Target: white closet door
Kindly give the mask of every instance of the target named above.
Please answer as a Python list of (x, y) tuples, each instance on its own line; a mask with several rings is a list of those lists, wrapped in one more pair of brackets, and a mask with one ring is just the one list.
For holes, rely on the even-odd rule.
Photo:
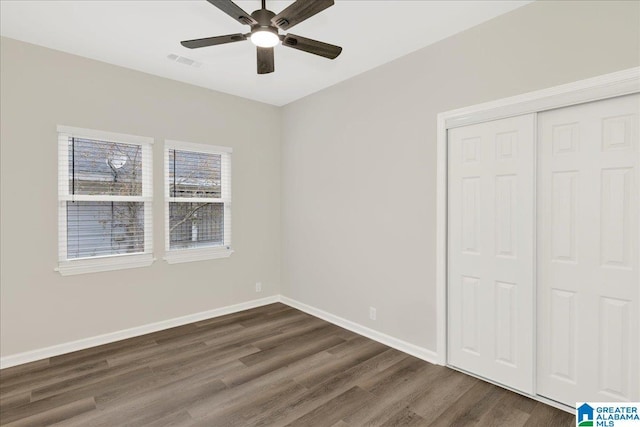
[(538, 201), (538, 288), (537, 394), (573, 406), (578, 401), (640, 401), (640, 357), (638, 352), (639, 330), (638, 302), (640, 285), (639, 256), (639, 124), (640, 96), (632, 95), (545, 112), (538, 115), (539, 148)]
[(448, 224), (449, 247), (448, 293), (449, 339), (448, 364), (528, 393), (533, 393), (533, 291), (534, 193), (534, 152), (535, 118), (533, 114), (453, 129), (448, 132)]

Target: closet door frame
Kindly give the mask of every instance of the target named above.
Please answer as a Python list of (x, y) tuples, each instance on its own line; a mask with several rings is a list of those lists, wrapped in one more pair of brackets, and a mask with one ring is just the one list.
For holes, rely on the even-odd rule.
[[(533, 113), (631, 94), (640, 93), (640, 66), (629, 69), (529, 93), (441, 113), (437, 117), (437, 214), (436, 247), (436, 320), (437, 334), (436, 363), (447, 366), (447, 330), (447, 272), (448, 266), (447, 249), (447, 216), (447, 192), (448, 186), (447, 179), (448, 151), (447, 134), (449, 129), (500, 119)], [(531, 397), (574, 414), (574, 409), (536, 395), (534, 382), (534, 393)], [(535, 361), (535, 345), (533, 357)], [(537, 331), (533, 331), (535, 337)], [(534, 317), (536, 311), (534, 306)]]

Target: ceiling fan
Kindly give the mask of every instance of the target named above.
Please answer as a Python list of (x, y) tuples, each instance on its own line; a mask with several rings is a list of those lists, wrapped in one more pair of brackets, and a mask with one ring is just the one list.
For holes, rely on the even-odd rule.
[(278, 30), (287, 30), (318, 13), (333, 5), (335, 0), (297, 0), (278, 14), (266, 9), (266, 0), (262, 0), (262, 7), (249, 15), (231, 0), (206, 0), (242, 24), (251, 26), (251, 32), (243, 34), (239, 33), (184, 41), (180, 43), (185, 47), (192, 49), (241, 41), (249, 39), (257, 46), (257, 74), (266, 74), (274, 71), (274, 47), (281, 41), (283, 46), (300, 50), (334, 60), (342, 51), (341, 47), (299, 36), (291, 34), (280, 34)]

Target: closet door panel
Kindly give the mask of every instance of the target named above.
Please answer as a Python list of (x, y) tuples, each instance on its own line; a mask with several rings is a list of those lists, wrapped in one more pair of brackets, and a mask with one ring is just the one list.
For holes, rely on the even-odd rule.
[(639, 330), (638, 304), (640, 283), (638, 242), (639, 238), (639, 185), (640, 161), (638, 124), (640, 95), (632, 95), (545, 112), (538, 115), (538, 184), (537, 389), (539, 395), (573, 406), (578, 401), (640, 401), (640, 356), (638, 352)]
[(472, 373), (529, 393), (533, 393), (533, 307), (534, 165), (535, 115), (522, 116), (449, 130), (449, 295), (449, 364)]

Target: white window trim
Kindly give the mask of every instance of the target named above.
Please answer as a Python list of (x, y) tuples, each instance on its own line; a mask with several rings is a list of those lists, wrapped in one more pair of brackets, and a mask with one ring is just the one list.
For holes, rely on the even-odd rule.
[[(172, 140), (165, 140), (164, 153), (164, 178), (165, 220), (164, 224), (165, 238), (165, 253), (164, 260), (170, 264), (226, 258), (234, 252), (231, 245), (231, 158), (232, 148), (228, 147), (194, 143)], [(179, 150), (222, 155), (222, 176), (228, 178), (222, 180), (222, 197), (218, 199), (210, 198), (198, 199), (203, 202), (224, 202), (224, 244), (220, 246), (174, 249), (170, 249), (169, 216), (169, 201), (180, 202), (193, 201), (189, 198), (170, 198), (169, 165), (169, 150)]]
[(65, 261), (59, 261), (58, 266), (55, 270), (64, 276), (109, 271), (132, 268), (146, 267), (152, 265), (155, 260), (153, 254), (141, 253), (142, 254), (114, 255), (101, 257), (83, 258)]
[[(152, 152), (153, 138), (88, 129), (60, 125), (57, 126), (58, 144), (58, 267), (54, 269), (64, 276), (150, 266), (156, 260), (153, 256), (153, 250), (152, 183), (153, 171)], [(67, 163), (68, 155), (68, 137), (84, 138), (110, 142), (116, 142), (139, 145), (143, 148), (143, 158), (152, 160), (142, 164), (143, 176), (143, 193), (141, 197), (125, 196), (117, 197), (118, 201), (139, 201), (144, 202), (145, 209), (144, 220), (144, 245), (145, 251), (141, 253), (112, 255), (86, 258), (67, 259), (67, 243), (66, 202), (72, 200), (78, 201), (105, 200), (99, 196), (81, 195), (69, 195), (68, 184), (69, 172), (67, 167), (62, 167)]]

